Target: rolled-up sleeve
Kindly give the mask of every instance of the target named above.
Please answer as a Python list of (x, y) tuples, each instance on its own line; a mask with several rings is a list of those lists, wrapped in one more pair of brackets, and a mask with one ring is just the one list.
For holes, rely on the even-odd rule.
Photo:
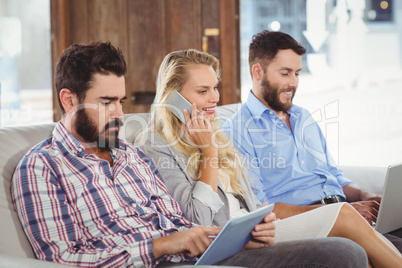
[(208, 207), (214, 212), (216, 213), (221, 209), (224, 204), (221, 200), (216, 192), (214, 192), (211, 186), (203, 182), (199, 181), (200, 182), (196, 182), (193, 191), (193, 197), (198, 200), (203, 204)]

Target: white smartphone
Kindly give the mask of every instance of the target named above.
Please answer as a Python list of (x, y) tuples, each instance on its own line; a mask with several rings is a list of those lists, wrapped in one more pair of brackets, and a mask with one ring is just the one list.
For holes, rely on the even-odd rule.
[[(186, 100), (178, 91), (174, 91), (169, 97), (166, 102), (167, 108), (178, 118), (184, 123), (186, 123), (185, 117), (184, 114), (184, 110), (187, 109), (191, 117), (191, 111), (192, 107), (191, 103)], [(197, 109), (197, 116), (199, 112)]]

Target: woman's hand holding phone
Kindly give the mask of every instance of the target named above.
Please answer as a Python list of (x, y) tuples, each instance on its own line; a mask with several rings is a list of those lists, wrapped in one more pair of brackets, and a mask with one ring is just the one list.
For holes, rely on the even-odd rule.
[(196, 104), (192, 104), (191, 111), (191, 117), (187, 109), (184, 110), (184, 114), (186, 121), (186, 125), (190, 136), (195, 144), (198, 145), (201, 151), (208, 154), (210, 156), (217, 156), (217, 146), (212, 126), (210, 120), (205, 116), (205, 112), (201, 111), (197, 116), (197, 108)]
[(197, 116), (197, 109), (196, 104), (193, 104), (191, 110), (191, 118), (188, 110), (184, 110), (184, 114), (186, 121), (186, 127), (189, 134), (194, 143), (198, 146), (202, 153), (200, 160), (200, 166), (199, 170), (200, 174), (198, 180), (203, 182), (211, 186), (214, 191), (217, 192), (218, 186), (218, 171), (219, 167), (218, 162), (218, 147), (216, 141), (214, 132), (211, 123), (208, 118), (204, 116), (205, 111), (201, 111)]

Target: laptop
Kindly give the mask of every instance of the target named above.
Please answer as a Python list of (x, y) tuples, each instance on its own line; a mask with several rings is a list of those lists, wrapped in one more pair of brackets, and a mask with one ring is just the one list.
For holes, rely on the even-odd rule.
[(402, 228), (402, 163), (398, 164), (395, 164), (388, 167), (387, 173), (384, 185), (382, 198), (376, 224), (375, 225), (375, 229), (382, 234), (388, 233), (397, 229)]
[(257, 224), (261, 223), (265, 217), (273, 211), (274, 204), (270, 204), (270, 205), (262, 207), (245, 215), (229, 220), (207, 249), (195, 264), (196, 266), (203, 265), (211, 265), (234, 255), (241, 251), (251, 238), (251, 232)]

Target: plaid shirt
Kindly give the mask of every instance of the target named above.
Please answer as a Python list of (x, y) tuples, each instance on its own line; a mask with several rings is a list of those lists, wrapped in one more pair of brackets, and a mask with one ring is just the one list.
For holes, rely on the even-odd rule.
[(12, 183), (12, 198), (21, 223), (37, 257), (41, 259), (81, 267), (154, 267), (161, 261), (181, 262), (192, 259), (182, 254), (161, 257), (156, 261), (152, 249), (152, 240), (194, 226), (190, 222), (184, 219), (178, 203), (172, 199), (152, 162), (143, 152), (124, 141), (120, 140), (119, 148), (113, 148), (114, 161), (112, 170), (107, 161), (103, 160), (92, 154), (87, 155), (82, 144), (69, 133), (59, 121), (53, 132), (53, 136), (39, 144), (29, 151), (21, 161), (16, 169)]

